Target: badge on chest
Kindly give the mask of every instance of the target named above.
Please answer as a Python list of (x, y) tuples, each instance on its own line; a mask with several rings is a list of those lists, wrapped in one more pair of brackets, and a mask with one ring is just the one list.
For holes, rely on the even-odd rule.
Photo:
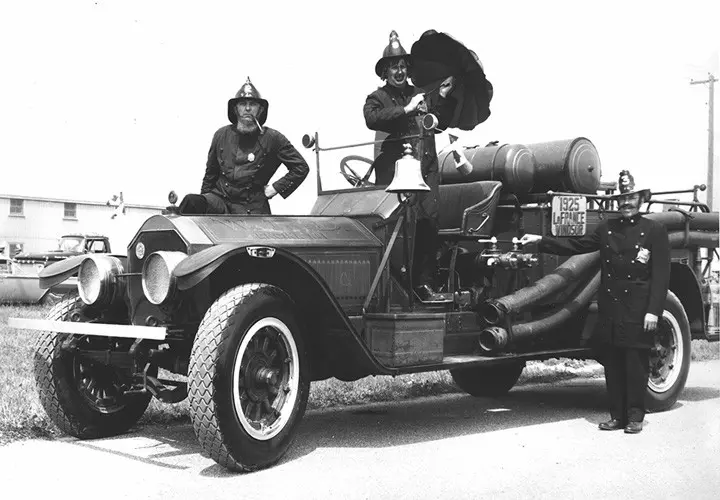
[(647, 249), (643, 247), (639, 247), (635, 260), (643, 264), (647, 264), (649, 260), (651, 255), (650, 250)]

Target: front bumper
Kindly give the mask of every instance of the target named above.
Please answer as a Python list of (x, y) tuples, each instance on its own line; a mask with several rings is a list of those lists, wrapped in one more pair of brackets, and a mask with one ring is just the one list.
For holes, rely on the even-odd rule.
[(59, 333), (64, 333), (110, 337), (117, 337), (137, 339), (164, 340), (167, 334), (167, 329), (164, 327), (158, 327), (93, 323), (81, 322), (73, 322), (17, 318), (8, 318), (8, 325), (14, 328), (34, 330), (49, 331)]

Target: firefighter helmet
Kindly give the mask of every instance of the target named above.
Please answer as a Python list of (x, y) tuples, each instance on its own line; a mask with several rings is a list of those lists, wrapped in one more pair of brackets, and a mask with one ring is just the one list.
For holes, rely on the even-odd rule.
[(266, 122), (269, 105), (268, 101), (262, 98), (259, 92), (248, 76), (247, 80), (238, 91), (234, 97), (228, 101), (228, 118), (233, 123), (237, 123), (237, 118), (235, 110), (236, 103), (241, 99), (248, 99), (253, 100), (261, 104), (262, 108), (257, 117), (258, 122), (262, 125)]
[(619, 175), (618, 184), (618, 192), (617, 196), (626, 196), (636, 194), (636, 193), (640, 194), (641, 201), (643, 200), (648, 201), (652, 192), (648, 189), (636, 189), (635, 181), (633, 175), (627, 170), (622, 170)]
[(382, 78), (386, 65), (390, 60), (404, 57), (409, 64), (411, 57), (405, 50), (400, 43), (397, 32), (393, 30), (389, 36), (389, 43), (383, 51), (383, 56), (377, 62), (375, 68), (376, 75)]

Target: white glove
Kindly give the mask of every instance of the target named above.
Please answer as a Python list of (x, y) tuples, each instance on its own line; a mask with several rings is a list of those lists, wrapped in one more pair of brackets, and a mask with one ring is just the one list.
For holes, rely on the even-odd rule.
[(657, 316), (653, 314), (647, 313), (644, 318), (644, 330), (647, 331), (654, 331), (657, 327), (658, 318)]
[(542, 238), (542, 236), (534, 234), (525, 234), (520, 238), (519, 243), (524, 246), (525, 245), (531, 244), (539, 242)]
[(405, 113), (408, 114), (418, 109), (418, 108), (424, 101), (424, 94), (422, 93), (416, 95), (412, 97), (411, 101), (404, 107)]
[(451, 76), (446, 79), (443, 82), (440, 86), (439, 90), (439, 94), (442, 98), (446, 98), (449, 93), (453, 90), (454, 86), (454, 78), (455, 77)]
[(264, 192), (265, 196), (269, 199), (273, 197), (278, 193), (272, 185), (266, 185), (264, 188)]

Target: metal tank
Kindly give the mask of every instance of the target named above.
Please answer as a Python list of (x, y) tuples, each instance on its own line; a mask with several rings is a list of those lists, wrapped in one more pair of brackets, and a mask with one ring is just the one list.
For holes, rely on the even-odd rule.
[(550, 190), (594, 194), (600, 186), (601, 166), (599, 155), (594, 145), (589, 139), (581, 137), (571, 139), (529, 144), (527, 146), (534, 156), (537, 163), (535, 192), (540, 193)]
[(528, 193), (533, 191), (536, 163), (530, 150), (522, 144), (504, 144), (496, 146), (468, 148), (464, 150), (464, 155), (472, 166), (472, 170), (467, 176), (456, 169), (452, 151), (439, 155), (439, 169), (442, 184), (451, 184), (490, 180), (502, 181), (506, 191), (516, 193)]
[(456, 168), (452, 150), (439, 156), (439, 167), (442, 184), (466, 183), (482, 180), (497, 180), (504, 183), (504, 191), (517, 194), (544, 193), (550, 190), (595, 194), (600, 186), (601, 166), (599, 154), (591, 141), (583, 137), (532, 144), (508, 144), (485, 147), (472, 147), (464, 150), (464, 155), (472, 166), (472, 171), (466, 176)]

